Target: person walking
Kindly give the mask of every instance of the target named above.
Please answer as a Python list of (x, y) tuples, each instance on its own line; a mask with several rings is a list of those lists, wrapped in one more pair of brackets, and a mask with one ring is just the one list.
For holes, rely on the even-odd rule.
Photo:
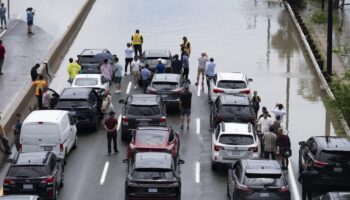
[(143, 89), (143, 93), (146, 94), (147, 88), (148, 87), (151, 76), (151, 71), (149, 70), (149, 66), (148, 64), (144, 67), (142, 67), (141, 72), (142, 83)]
[(183, 67), (183, 78), (186, 80), (188, 80), (189, 70), (189, 57), (187, 52), (185, 52), (182, 57)]
[(277, 153), (281, 160), (282, 166), (282, 170), (288, 170), (288, 166), (289, 162), (288, 159), (291, 155), (291, 144), (289, 136), (285, 134), (283, 134), (283, 129), (279, 127), (276, 141)]
[(182, 63), (180, 59), (179, 61), (179, 55), (177, 54), (175, 54), (173, 58), (175, 58), (172, 61), (171, 65), (171, 69), (172, 73), (177, 74), (181, 74), (182, 72)]
[(272, 129), (268, 130), (270, 131), (265, 132), (262, 138), (263, 142), (264, 150), (263, 149), (265, 159), (269, 159), (271, 154), (271, 157), (274, 161), (276, 158), (276, 153), (275, 155), (276, 149), (276, 141), (277, 137), (276, 134), (272, 133)]
[(215, 71), (216, 65), (214, 61), (214, 58), (210, 58), (209, 63), (207, 63), (205, 70), (205, 74), (207, 83), (208, 91), (209, 89), (210, 84), (209, 83), (210, 79), (212, 79), (215, 75), (216, 74)]
[(262, 131), (260, 132), (264, 134), (265, 132), (269, 132), (270, 128), (270, 127), (272, 124), (272, 119), (269, 117), (268, 117), (267, 113), (263, 113), (263, 117), (259, 119), (258, 124), (257, 122), (258, 128), (258, 130)]
[(184, 88), (184, 90), (181, 94), (180, 98), (181, 114), (181, 130), (185, 129), (184, 128), (185, 121), (187, 118), (187, 131), (189, 128), (190, 119), (191, 111), (191, 106), (192, 94), (189, 90), (189, 86), (187, 84)]
[(104, 123), (104, 127), (107, 132), (107, 140), (108, 154), (111, 154), (111, 149), (112, 143), (113, 141), (113, 147), (114, 153), (118, 153), (119, 152), (117, 146), (117, 131), (118, 121), (114, 116), (114, 112), (110, 112), (109, 114), (109, 118), (106, 119)]
[(268, 111), (266, 107), (264, 105), (262, 108), (262, 114), (259, 115), (258, 120), (263, 117), (264, 113), (266, 113), (268, 117), (272, 118), (271, 117), (271, 116)]
[(81, 67), (78, 63), (73, 60), (73, 58), (69, 58), (69, 63), (67, 67), (67, 72), (69, 76), (69, 77), (68, 81), (71, 85), (76, 75), (80, 72), (81, 68)]
[(197, 87), (199, 83), (200, 75), (202, 78), (202, 88), (204, 85), (204, 74), (207, 62), (209, 61), (206, 53), (204, 51), (202, 54), (201, 52), (201, 56), (202, 57), (198, 58), (198, 63), (197, 78), (197, 82), (195, 84)]
[(100, 68), (101, 73), (102, 77), (102, 84), (108, 83), (108, 87), (109, 87), (111, 80), (112, 82), (113, 72), (112, 67), (110, 63), (109, 64), (108, 59), (104, 59), (103, 62), (103, 63)]
[(133, 34), (131, 38), (134, 49), (135, 55), (136, 56), (142, 57), (142, 48), (143, 40), (143, 36), (141, 35), (139, 30), (136, 30), (134, 36)]
[(156, 73), (160, 74), (161, 73), (165, 73), (165, 64), (164, 66), (163, 61), (160, 57), (158, 60), (157, 58), (157, 62), (158, 64), (156, 66)]
[(41, 110), (43, 108), (42, 103), (43, 90), (47, 85), (47, 83), (44, 79), (43, 81), (43, 77), (40, 73), (37, 80), (33, 82), (33, 84), (35, 87), (35, 95), (37, 98), (38, 105), (38, 109)]
[(285, 116), (286, 114), (286, 110), (285, 112), (283, 104), (281, 104), (277, 103), (275, 109), (270, 112), (276, 115), (275, 116), (275, 117), (280, 116), (281, 123), (283, 123), (284, 114)]
[(105, 114), (107, 114), (111, 112), (115, 112), (114, 107), (112, 101), (112, 97), (109, 92), (109, 90), (105, 90), (104, 94), (103, 95), (103, 100), (101, 108), (101, 111)]
[(51, 108), (51, 96), (50, 92), (49, 92), (47, 87), (44, 87), (43, 91), (44, 91), (42, 98), (42, 108), (43, 110), (47, 110)]
[[(132, 48), (130, 43), (127, 43), (127, 48), (125, 50), (125, 69), (124, 71), (126, 77), (127, 74), (128, 68), (129, 64), (131, 68), (131, 64), (131, 63), (133, 60), (133, 55), (134, 51), (133, 48)], [(130, 73), (131, 71), (131, 70), (130, 68)]]
[(305, 199), (312, 200), (313, 186), (313, 182), (318, 175), (319, 173), (314, 169), (313, 168), (313, 162), (312, 160), (307, 163), (306, 167), (299, 175), (298, 181), (302, 184), (302, 200), (307, 200)]
[(136, 55), (133, 62), (132, 60), (131, 67), (132, 73), (134, 85), (135, 85), (134, 88), (135, 89), (137, 89), (138, 82), (140, 70), (140, 64), (141, 64), (139, 59)]
[(274, 120), (271, 127), (273, 128), (273, 134), (274, 132), (277, 136), (278, 135), (278, 131), (281, 127), (281, 125), (280, 116), (276, 116), (275, 122)]
[[(5, 154), (9, 155), (13, 152), (11, 152), (11, 148), (10, 148), (8, 140), (6, 136), (6, 134), (1, 123), (0, 121), (0, 141), (1, 139), (2, 143), (4, 148)], [(0, 114), (0, 120), (1, 122), (1, 112)]]
[(185, 35), (183, 38), (183, 41), (181, 45), (180, 44), (181, 50), (181, 59), (183, 59), (183, 56), (186, 52), (188, 56), (189, 57), (191, 53), (191, 47), (190, 43)]
[(38, 78), (38, 74), (37, 69), (40, 68), (40, 64), (38, 63), (36, 63), (31, 69), (31, 73), (30, 71), (31, 75), (31, 78), (33, 82)]
[(20, 134), (22, 125), (21, 118), (21, 114), (17, 113), (16, 116), (16, 120), (14, 126), (12, 128), (14, 136), (14, 141), (15, 147), (18, 153), (20, 150)]
[(0, 6), (0, 16), (1, 26), (0, 28), (3, 29), (3, 28), (7, 29), (6, 16), (6, 6), (5, 8), (4, 3), (1, 3)]
[(260, 106), (261, 98), (257, 95), (257, 91), (254, 91), (253, 96), (251, 99), (253, 109), (255, 114), (255, 118), (257, 118), (258, 113)]
[(119, 62), (119, 58), (115, 56), (114, 61), (115, 62), (114, 65), (115, 66), (114, 69), (114, 80), (113, 78), (115, 85), (116, 83), (116, 89), (115, 93), (117, 94), (121, 93), (121, 89), (122, 87), (121, 83), (122, 79), (122, 66)]
[(26, 9), (27, 19), (27, 33), (30, 35), (35, 34), (32, 32), (32, 28), (34, 20), (34, 15), (35, 13), (32, 7), (30, 7)]
[(3, 42), (4, 41), (0, 40), (0, 75), (3, 75), (2, 69), (5, 57), (6, 50), (5, 49), (4, 44), (3, 46)]

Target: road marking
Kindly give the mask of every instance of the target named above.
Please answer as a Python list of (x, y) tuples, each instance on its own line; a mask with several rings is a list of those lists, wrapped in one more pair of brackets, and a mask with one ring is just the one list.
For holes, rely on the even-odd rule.
[(101, 185), (103, 185), (105, 180), (106, 175), (108, 170), (109, 164), (109, 162), (107, 161), (104, 166), (103, 172), (101, 177), (100, 184)]
[(132, 83), (133, 82), (129, 81), (126, 92), (126, 94), (129, 94), (130, 92), (131, 87)]
[(24, 14), (20, 14), (17, 18), (18, 19), (20, 19), (23, 15)]
[(121, 122), (121, 117), (123, 116), (119, 115), (118, 120), (117, 130), (119, 130)]
[(201, 86), (202, 85), (198, 84), (197, 96), (199, 97), (201, 94)]
[(289, 161), (288, 170), (289, 173), (288, 173), (290, 181), (291, 181), (291, 185), (293, 189), (293, 193), (294, 197), (295, 200), (300, 200), (300, 195), (297, 185), (295, 177), (293, 170), (291, 166), (291, 161), (288, 157)]
[(200, 162), (197, 161), (196, 163), (195, 170), (195, 181), (196, 183), (200, 183)]
[(7, 31), (8, 30), (4, 30), (0, 35), (1, 38)]
[(196, 133), (199, 134), (200, 134), (200, 118), (197, 118), (196, 121)]
[(3, 188), (1, 188), (0, 191), (0, 196), (3, 196)]

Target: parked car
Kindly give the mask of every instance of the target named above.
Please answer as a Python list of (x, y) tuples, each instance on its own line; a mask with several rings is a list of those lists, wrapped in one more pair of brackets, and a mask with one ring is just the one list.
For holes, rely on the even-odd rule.
[(221, 94), (234, 94), (238, 93), (245, 94), (249, 95), (251, 90), (250, 91), (249, 83), (253, 80), (247, 77), (244, 73), (236, 72), (219, 72), (211, 79), (210, 80), (209, 84), (210, 84), (208, 93), (209, 101), (211, 102), (215, 102), (216, 98)]
[(173, 157), (170, 153), (160, 152), (140, 152), (135, 154), (135, 157), (131, 159), (127, 159), (122, 162), (128, 163), (128, 172), (125, 183), (125, 199), (129, 200), (144, 199), (164, 199), (181, 200), (181, 189), (180, 164), (184, 164), (184, 161), (180, 159), (178, 160)]
[(5, 196), (0, 196), (0, 200), (42, 200), (44, 199), (40, 197), (35, 195), (7, 195)]
[[(103, 84), (102, 81), (102, 75), (100, 74), (77, 74), (72, 83), (71, 87), (78, 88), (92, 88), (98, 91), (104, 91), (105, 90), (109, 88), (108, 83)], [(100, 93), (102, 92), (98, 92)]]
[(63, 161), (56, 156), (53, 152), (31, 152), (27, 153), (17, 153), (13, 159), (14, 160), (10, 160), (10, 166), (6, 174), (3, 184), (3, 191), (5, 195), (19, 194), (38, 195), (45, 199), (58, 200), (59, 192), (60, 187), (62, 187), (64, 182), (64, 166)]
[(248, 96), (241, 94), (233, 94), (229, 95), (221, 94), (217, 98), (212, 106), (211, 104), (210, 123), (211, 127), (214, 128), (222, 121), (227, 122), (234, 122), (255, 123), (255, 116), (250, 99)]
[(162, 102), (166, 105), (175, 105), (179, 107), (180, 107), (180, 98), (181, 92), (185, 91), (184, 90), (184, 87), (185, 81), (183, 80), (181, 75), (177, 74), (172, 74), (166, 73), (164, 74), (155, 74), (152, 79), (151, 83), (147, 89), (147, 93), (150, 94), (156, 94), (161, 96), (161, 98)]
[(139, 127), (133, 132), (133, 136), (128, 149), (128, 158), (130, 158), (137, 152), (153, 151), (158, 152), (169, 152), (175, 157), (179, 156), (180, 140), (179, 135), (171, 128), (152, 126), (145, 126), (143, 127)]
[(306, 167), (309, 162), (313, 162), (313, 169), (318, 171), (318, 176), (313, 182), (314, 185), (322, 185), (343, 186), (350, 187), (350, 141), (348, 138), (328, 136), (315, 136), (310, 138), (305, 142), (299, 142), (300, 147), (299, 152), (299, 172), (303, 171)]
[[(112, 54), (109, 50), (105, 49), (84, 49), (78, 56), (77, 54), (78, 59), (78, 63), (81, 64), (102, 63), (100, 62), (102, 62), (104, 58), (113, 58)], [(102, 56), (99, 56), (100, 55)]]
[(29, 152), (50, 151), (54, 152), (57, 156), (65, 160), (69, 152), (75, 147), (77, 147), (77, 132), (76, 125), (77, 121), (73, 119), (72, 115), (68, 111), (56, 110), (38, 110), (30, 113), (23, 122), (22, 125), (20, 137), (20, 142), (21, 152)]
[(221, 122), (214, 130), (212, 134), (212, 160), (211, 169), (216, 170), (219, 165), (225, 164), (225, 165), (234, 163), (241, 159), (257, 159), (260, 157), (261, 151), (260, 141), (258, 137), (257, 132), (254, 127), (251, 123)]
[(101, 63), (83, 63), (79, 65), (81, 66), (80, 74), (101, 74), (101, 69), (100, 71)]
[(315, 200), (349, 200), (350, 198), (350, 192), (328, 192), (328, 193), (321, 195), (316, 198), (312, 198)]
[(124, 141), (132, 139), (131, 131), (135, 130), (139, 126), (166, 126), (166, 112), (163, 104), (161, 100), (160, 96), (151, 94), (137, 94), (133, 95), (129, 95), (125, 100), (120, 100), (119, 103), (124, 104), (122, 112), (121, 137)]
[(290, 200), (291, 196), (288, 183), (286, 178), (281, 169), (278, 161), (274, 160), (260, 160), (242, 159), (236, 163), (233, 167), (228, 170), (227, 189), (227, 193), (230, 200), (234, 200), (238, 199), (247, 200), (265, 199), (274, 200)]
[(59, 98), (55, 109), (61, 110), (65, 110), (69, 111), (74, 118), (79, 119), (77, 124), (78, 128), (86, 127), (90, 127), (92, 129), (96, 131), (99, 121), (99, 116), (102, 116), (101, 108), (102, 102), (102, 95), (98, 94), (94, 89), (90, 88), (65, 88)]
[(143, 53), (143, 55), (141, 61), (144, 65), (147, 65), (148, 63), (150, 71), (155, 72), (156, 65), (158, 64), (158, 59), (161, 58), (165, 66), (165, 70), (168, 74), (171, 70), (171, 66), (172, 56), (170, 51), (168, 50), (145, 50)]

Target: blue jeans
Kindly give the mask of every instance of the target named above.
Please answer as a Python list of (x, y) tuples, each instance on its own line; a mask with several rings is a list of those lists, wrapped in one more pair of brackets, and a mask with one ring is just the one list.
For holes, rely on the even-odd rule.
[(4, 16), (2, 17), (0, 17), (1, 25), (2, 28), (4, 23), (5, 27), (6, 29), (6, 17)]

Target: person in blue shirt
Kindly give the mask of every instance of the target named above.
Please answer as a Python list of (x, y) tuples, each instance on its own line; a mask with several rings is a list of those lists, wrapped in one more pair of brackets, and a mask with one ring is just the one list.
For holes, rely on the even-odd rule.
[(28, 33), (29, 34), (35, 34), (32, 31), (33, 22), (34, 18), (34, 11), (32, 7), (30, 7), (26, 9), (27, 15), (27, 21), (28, 29), (27, 27)]
[(209, 63), (208, 62), (205, 69), (205, 73), (207, 80), (207, 85), (209, 89), (209, 83), (210, 79), (212, 79), (215, 75), (215, 70), (216, 64), (214, 62), (214, 58), (210, 58)]
[(141, 74), (142, 81), (143, 91), (145, 95), (146, 93), (146, 91), (150, 81), (151, 77), (151, 73), (149, 69), (149, 65), (147, 63), (145, 67), (142, 67)]
[(165, 73), (165, 66), (162, 62), (162, 60), (160, 57), (158, 60), (158, 64), (156, 66), (156, 73)]

